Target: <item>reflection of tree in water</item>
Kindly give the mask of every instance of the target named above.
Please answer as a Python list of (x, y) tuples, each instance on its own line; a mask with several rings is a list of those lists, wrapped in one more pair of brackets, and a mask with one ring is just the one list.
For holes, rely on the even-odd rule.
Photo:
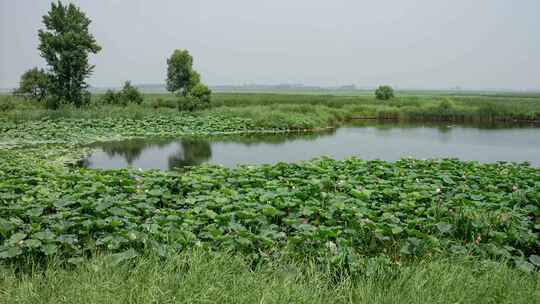
[[(334, 135), (336, 131), (334, 128), (317, 132), (299, 132), (277, 133), (254, 133), (239, 135), (233, 135), (215, 136), (204, 138), (186, 138), (182, 139), (174, 138), (139, 138), (120, 141), (104, 142), (94, 143), (91, 147), (100, 149), (110, 157), (121, 157), (126, 160), (127, 164), (131, 166), (134, 162), (138, 160), (145, 150), (153, 147), (162, 148), (175, 144), (181, 147), (171, 155), (164, 155), (161, 157), (168, 157), (168, 165), (169, 169), (179, 168), (198, 165), (209, 160), (212, 156), (212, 143), (219, 142), (239, 143), (244, 145), (265, 144), (274, 144), (278, 145), (287, 142), (297, 140), (315, 140), (321, 137)], [(91, 167), (91, 161), (88, 157), (80, 161), (79, 165), (85, 167)], [(168, 149), (163, 149), (163, 151), (171, 151)], [(168, 152), (157, 151), (164, 154)]]
[(176, 154), (169, 157), (169, 169), (180, 168), (188, 166), (193, 166), (198, 165), (208, 160), (212, 155), (211, 147), (210, 142), (206, 140), (194, 139), (182, 139), (181, 142), (182, 150), (177, 152)]
[(137, 138), (123, 141), (102, 142), (94, 145), (94, 147), (97, 147), (104, 151), (109, 157), (120, 156), (124, 158), (130, 166), (138, 159), (144, 150), (152, 146), (163, 147), (173, 141), (172, 139), (151, 139)]

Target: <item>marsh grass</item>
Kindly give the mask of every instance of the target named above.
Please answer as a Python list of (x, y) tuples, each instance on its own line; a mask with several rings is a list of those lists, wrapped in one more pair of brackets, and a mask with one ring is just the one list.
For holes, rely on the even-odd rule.
[[(296, 94), (245, 93), (217, 93), (212, 96), (212, 107), (195, 113), (204, 116), (218, 115), (231, 116), (253, 119), (258, 127), (281, 129), (311, 129), (332, 126), (344, 121), (363, 118), (389, 120), (416, 121), (483, 122), (506, 121), (540, 122), (540, 97), (533, 94), (523, 96), (519, 94), (487, 96), (482, 95), (466, 96), (426, 95), (412, 95), (406, 94), (390, 100), (380, 101), (370, 96), (353, 96)], [(72, 118), (92, 119), (110, 117), (118, 117), (134, 119), (141, 119), (150, 115), (161, 114), (174, 114), (178, 112), (176, 97), (166, 94), (147, 94), (141, 105), (132, 104), (125, 107), (101, 104), (100, 95), (95, 94), (91, 105), (81, 109), (65, 106), (57, 110), (46, 109), (42, 104), (5, 95), (0, 96), (0, 108), (5, 109), (0, 112), (0, 117), (15, 121)]]
[(149, 254), (116, 264), (108, 255), (88, 260), (76, 267), (62, 266), (52, 260), (44, 269), (36, 267), (27, 271), (15, 271), (13, 266), (0, 266), (0, 303), (216, 303), (533, 303), (540, 300), (540, 280), (538, 273), (526, 274), (497, 262), (437, 260), (425, 260), (402, 266), (387, 264), (377, 258), (368, 258), (355, 276), (310, 260), (298, 262), (275, 260), (254, 264), (244, 257), (226, 254), (192, 251), (164, 258)]

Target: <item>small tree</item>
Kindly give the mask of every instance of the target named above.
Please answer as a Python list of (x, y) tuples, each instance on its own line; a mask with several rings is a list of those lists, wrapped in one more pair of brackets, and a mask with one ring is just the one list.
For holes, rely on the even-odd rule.
[(375, 95), (377, 99), (382, 100), (388, 100), (394, 97), (394, 91), (392, 87), (391, 86), (383, 85), (381, 86), (379, 86), (375, 91)]
[(133, 85), (132, 86), (130, 81), (126, 81), (124, 84), (123, 88), (120, 93), (121, 97), (120, 97), (124, 102), (124, 104), (131, 103), (141, 104), (143, 101), (143, 97), (139, 90), (134, 86)]
[(185, 97), (188, 93), (190, 88), (199, 82), (199, 75), (192, 69), (193, 59), (187, 50), (176, 49), (168, 60), (167, 58), (167, 77), (166, 82), (167, 86), (167, 90), (173, 93), (180, 94)]
[(48, 90), (48, 77), (43, 69), (39, 69), (36, 67), (25, 72), (21, 77), (20, 83), (18, 88), (14, 91), (14, 95), (19, 95), (29, 99), (40, 101), (44, 101), (47, 96)]
[(50, 93), (53, 97), (51, 103), (53, 107), (57, 107), (60, 102), (72, 103), (77, 107), (89, 102), (89, 93), (85, 91), (88, 86), (84, 80), (92, 73), (94, 66), (88, 63), (88, 55), (92, 53), (97, 54), (101, 48), (89, 31), (90, 20), (81, 10), (71, 3), (64, 5), (59, 1), (51, 4), (51, 8), (47, 15), (43, 16), (44, 29), (39, 30), (39, 50), (49, 67), (49, 73)]
[(176, 49), (168, 60), (167, 58), (167, 89), (171, 92), (182, 96), (178, 99), (178, 107), (180, 111), (194, 111), (194, 110), (206, 107), (210, 104), (211, 96), (211, 90), (205, 85), (200, 82), (200, 74), (192, 68), (193, 59), (187, 50), (182, 50)]

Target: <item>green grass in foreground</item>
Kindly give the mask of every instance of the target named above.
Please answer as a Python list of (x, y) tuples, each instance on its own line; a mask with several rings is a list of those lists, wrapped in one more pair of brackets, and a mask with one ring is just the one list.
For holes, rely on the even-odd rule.
[(403, 266), (390, 265), (380, 258), (366, 259), (357, 273), (350, 274), (335, 268), (308, 261), (295, 263), (284, 261), (276, 261), (253, 265), (240, 256), (220, 253), (190, 252), (162, 259), (152, 255), (140, 257), (115, 265), (108, 256), (91, 259), (74, 269), (68, 269), (50, 264), (44, 269), (36, 269), (24, 272), (17, 271), (8, 266), (0, 266), (0, 303), (150, 303), (355, 303), (534, 303), (540, 301), (540, 278), (538, 273), (526, 274), (498, 262), (458, 261), (445, 260), (425, 261)]

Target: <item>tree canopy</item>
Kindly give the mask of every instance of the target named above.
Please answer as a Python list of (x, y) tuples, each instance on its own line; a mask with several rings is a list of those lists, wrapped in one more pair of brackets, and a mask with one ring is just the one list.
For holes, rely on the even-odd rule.
[(51, 9), (43, 18), (44, 29), (39, 29), (39, 51), (48, 64), (49, 92), (55, 100), (55, 107), (62, 103), (71, 103), (79, 107), (89, 101), (89, 95), (85, 91), (88, 86), (85, 80), (92, 73), (94, 66), (88, 63), (88, 57), (90, 53), (96, 54), (102, 49), (89, 31), (90, 19), (77, 7), (71, 3), (65, 5), (60, 2), (51, 3)]
[(381, 85), (383, 86), (379, 86), (375, 91), (375, 97), (380, 100), (388, 100), (394, 97), (394, 91), (392, 87), (387, 85)]
[(168, 60), (167, 58), (167, 77), (166, 82), (167, 86), (167, 90), (174, 93), (178, 93), (184, 96), (188, 94), (190, 88), (196, 85), (200, 80), (199, 74), (193, 70), (193, 58), (187, 50), (176, 49)]

